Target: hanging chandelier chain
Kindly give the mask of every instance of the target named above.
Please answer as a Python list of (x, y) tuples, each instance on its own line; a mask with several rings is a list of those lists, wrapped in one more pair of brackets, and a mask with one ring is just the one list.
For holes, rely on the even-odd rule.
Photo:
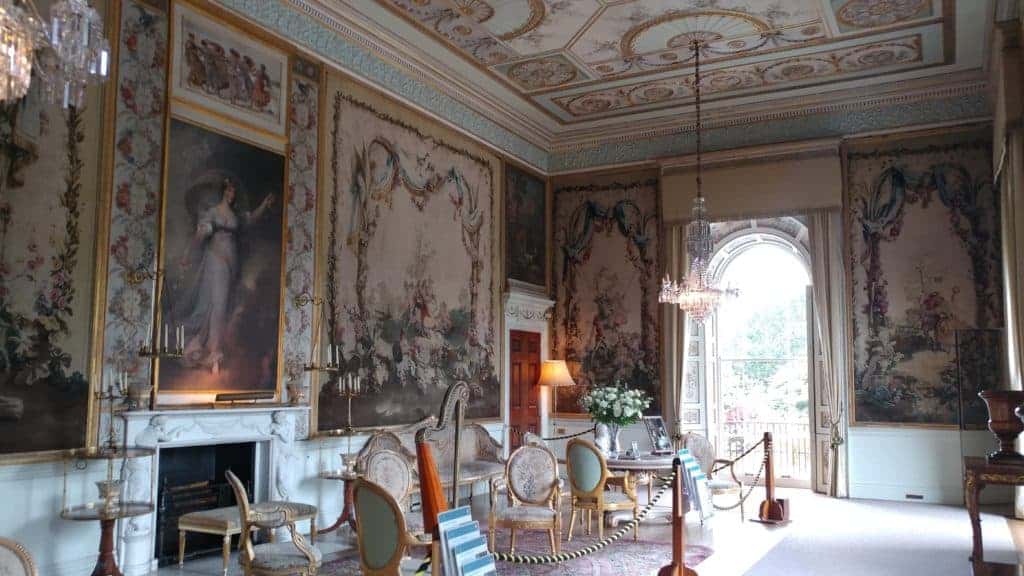
[(691, 47), (695, 55), (695, 72), (694, 81), (695, 97), (696, 119), (696, 171), (697, 197), (703, 197), (702, 190), (702, 103), (700, 66), (701, 44), (700, 40), (694, 39), (691, 43)]

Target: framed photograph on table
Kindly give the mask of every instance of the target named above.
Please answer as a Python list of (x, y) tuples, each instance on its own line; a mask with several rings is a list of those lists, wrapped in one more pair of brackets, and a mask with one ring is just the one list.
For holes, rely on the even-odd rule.
[(670, 437), (667, 432), (662, 416), (644, 416), (643, 421), (652, 445), (652, 452), (658, 454), (671, 453), (672, 449), (672, 442)]

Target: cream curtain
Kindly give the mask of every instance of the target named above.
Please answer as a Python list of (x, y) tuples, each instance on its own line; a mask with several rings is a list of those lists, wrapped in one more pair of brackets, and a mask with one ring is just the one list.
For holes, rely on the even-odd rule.
[[(660, 303), (663, 322), (663, 382), (670, 384), (663, 387), (666, 396), (663, 403), (665, 407), (665, 417), (669, 424), (673, 436), (678, 445), (686, 431), (682, 421), (682, 406), (688, 361), (689, 332), (685, 314), (676, 306)], [(676, 224), (671, 226), (665, 235), (668, 240), (667, 247), (667, 272), (674, 278), (678, 278), (687, 265), (684, 245), (685, 225)]]
[(823, 371), (820, 389), (827, 412), (827, 424), (830, 430), (829, 485), (829, 495), (835, 497), (846, 496), (845, 470), (846, 466), (846, 376), (846, 329), (845, 274), (842, 249), (842, 221), (839, 209), (811, 212), (808, 216), (808, 231), (811, 248), (812, 288), (816, 330), (821, 348)]
[(1021, 388), (1024, 365), (1024, 305), (1020, 302), (1024, 294), (1024, 266), (1020, 263), (1024, 255), (1024, 176), (1024, 139), (1019, 125), (1008, 127), (997, 176), (1001, 191), (1001, 203), (1004, 293), (1007, 334), (1007, 345), (1010, 383), (1016, 390)]

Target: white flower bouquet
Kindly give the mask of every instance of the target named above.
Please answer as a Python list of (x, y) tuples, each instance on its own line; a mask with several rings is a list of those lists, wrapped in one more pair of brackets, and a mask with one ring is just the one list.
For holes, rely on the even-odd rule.
[(619, 383), (615, 385), (590, 389), (581, 401), (582, 405), (587, 411), (595, 422), (608, 425), (627, 426), (639, 421), (643, 415), (643, 411), (650, 406), (651, 400), (644, 391), (635, 389), (627, 389)]

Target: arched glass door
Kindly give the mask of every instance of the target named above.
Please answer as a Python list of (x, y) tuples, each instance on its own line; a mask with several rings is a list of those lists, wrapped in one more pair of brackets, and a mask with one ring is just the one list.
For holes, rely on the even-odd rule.
[[(762, 438), (765, 430), (773, 433), (776, 477), (781, 485), (808, 487), (811, 481), (813, 452), (811, 421), (812, 398), (809, 383), (809, 273), (806, 259), (796, 248), (779, 237), (742, 238), (741, 248), (733, 251), (717, 270), (720, 284), (738, 289), (740, 294), (720, 308), (713, 319), (712, 354), (713, 374), (710, 398), (715, 406), (711, 433), (721, 456), (734, 458)], [(740, 468), (750, 480), (757, 473), (761, 460), (759, 452), (743, 459)]]

